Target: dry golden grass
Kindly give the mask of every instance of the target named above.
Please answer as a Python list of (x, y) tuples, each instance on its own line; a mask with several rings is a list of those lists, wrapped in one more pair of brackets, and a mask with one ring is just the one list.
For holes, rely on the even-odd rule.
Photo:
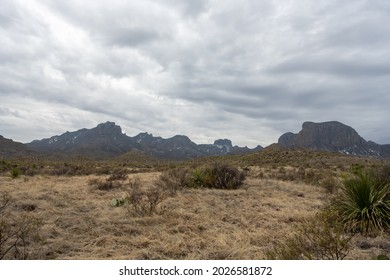
[[(305, 184), (300, 182), (290, 182), (259, 178), (250, 174), (241, 189), (234, 190), (190, 189), (180, 190), (177, 195), (166, 199), (162, 204), (163, 209), (152, 215), (138, 216), (128, 211), (126, 206), (112, 207), (111, 199), (124, 197), (127, 191), (124, 187), (102, 192), (87, 183), (92, 179), (107, 177), (87, 176), (64, 177), (50, 176), (22, 177), (17, 179), (6, 177), (0, 177), (0, 191), (7, 191), (14, 200), (11, 210), (20, 212), (33, 210), (44, 222), (41, 233), (44, 243), (33, 256), (39, 259), (264, 259), (266, 251), (271, 249), (275, 242), (290, 234), (295, 225), (312, 216), (326, 204), (330, 196), (324, 188)], [(357, 259), (369, 259), (376, 255), (390, 252), (390, 244), (388, 235), (372, 238), (355, 237), (355, 245), (348, 258)], [(154, 186), (160, 172), (128, 175), (130, 179), (138, 177), (145, 188)]]

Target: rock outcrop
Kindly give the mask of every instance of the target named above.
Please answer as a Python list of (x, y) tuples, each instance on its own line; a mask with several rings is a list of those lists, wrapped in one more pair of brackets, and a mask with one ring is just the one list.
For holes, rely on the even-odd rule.
[(284, 134), (279, 138), (278, 143), (282, 146), (288, 148), (303, 148), (322, 151), (332, 151), (339, 152), (350, 155), (376, 157), (389, 157), (388, 145), (380, 145), (373, 142), (368, 142), (364, 139), (351, 127), (336, 121), (319, 123), (307, 122), (303, 123), (301, 131), (296, 134), (289, 132)]

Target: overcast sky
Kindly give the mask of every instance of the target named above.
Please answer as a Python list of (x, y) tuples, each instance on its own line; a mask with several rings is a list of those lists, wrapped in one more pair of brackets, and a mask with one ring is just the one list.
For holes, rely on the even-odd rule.
[(219, 138), (230, 138), (235, 145), (254, 147), (258, 144), (265, 146), (277, 141), (279, 136), (287, 131), (298, 132), (304, 120), (318, 122), (336, 120), (353, 127), (364, 138), (381, 144), (390, 143), (390, 0), (273, 0), (210, 0), (100, 1), (0, 0), (0, 135), (21, 142), (28, 142), (83, 128), (91, 128), (102, 122), (115, 121), (127, 135), (132, 136), (144, 131), (166, 138), (179, 134), (187, 135), (196, 143), (210, 143)]

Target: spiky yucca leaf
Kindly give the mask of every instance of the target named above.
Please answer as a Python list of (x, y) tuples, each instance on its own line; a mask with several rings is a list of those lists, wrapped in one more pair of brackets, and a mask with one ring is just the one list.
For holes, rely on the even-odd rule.
[(342, 219), (350, 230), (356, 231), (360, 231), (364, 233), (368, 233), (377, 230), (383, 231), (389, 229), (390, 223), (390, 199), (389, 201), (390, 188), (390, 184), (377, 184), (377, 182), (370, 172), (361, 172), (355, 176), (344, 180), (341, 188), (342, 194), (335, 203), (335, 205), (341, 215)]

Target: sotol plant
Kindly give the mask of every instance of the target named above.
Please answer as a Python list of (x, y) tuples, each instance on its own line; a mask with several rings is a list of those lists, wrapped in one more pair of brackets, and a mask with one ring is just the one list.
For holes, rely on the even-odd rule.
[(390, 184), (383, 182), (377, 180), (372, 172), (362, 171), (353, 176), (344, 180), (341, 189), (342, 193), (334, 203), (335, 208), (339, 213), (343, 221), (349, 230), (362, 232), (367, 234), (376, 230), (382, 231), (384, 230), (388, 230), (390, 226)]

